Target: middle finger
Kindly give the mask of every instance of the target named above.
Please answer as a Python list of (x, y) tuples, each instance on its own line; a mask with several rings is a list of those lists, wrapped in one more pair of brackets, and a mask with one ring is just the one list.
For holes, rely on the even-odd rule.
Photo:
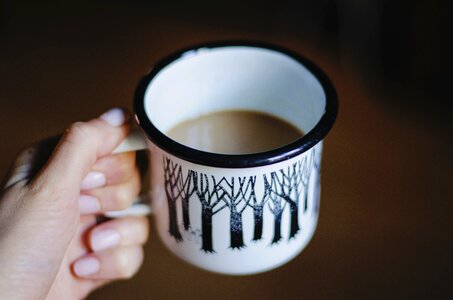
[(88, 190), (102, 186), (116, 185), (128, 181), (132, 176), (137, 167), (135, 161), (136, 153), (132, 151), (124, 153), (106, 156), (97, 160), (91, 171), (81, 183), (81, 190)]
[[(95, 213), (111, 211), (122, 210), (128, 208), (138, 196), (141, 186), (141, 181), (139, 171), (135, 169), (131, 178), (127, 181), (120, 184), (93, 189), (88, 191), (84, 191), (82, 197), (85, 202), (96, 202), (97, 211), (90, 211), (85, 213)], [(84, 213), (82, 210), (81, 208), (81, 212)]]

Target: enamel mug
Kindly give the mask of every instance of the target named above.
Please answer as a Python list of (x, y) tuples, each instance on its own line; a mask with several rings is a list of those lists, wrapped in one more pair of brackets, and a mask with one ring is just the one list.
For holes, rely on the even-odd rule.
[[(295, 257), (306, 247), (313, 235), (317, 224), (320, 196), (320, 170), (322, 151), (322, 141), (333, 125), (337, 112), (337, 100), (335, 90), (327, 77), (315, 64), (293, 52), (270, 44), (242, 42), (227, 42), (201, 45), (182, 50), (162, 60), (141, 80), (135, 94), (134, 105), (135, 116), (143, 135), (132, 135), (118, 148), (117, 152), (146, 148), (150, 153), (149, 165), (151, 210), (160, 239), (170, 251), (188, 263), (213, 272), (238, 275), (262, 272), (278, 267)], [(263, 112), (287, 121), (305, 133), (301, 138), (291, 143), (269, 151), (242, 155), (230, 155), (206, 152), (188, 147), (173, 140), (166, 135), (169, 129), (184, 121), (221, 110), (242, 110)]]

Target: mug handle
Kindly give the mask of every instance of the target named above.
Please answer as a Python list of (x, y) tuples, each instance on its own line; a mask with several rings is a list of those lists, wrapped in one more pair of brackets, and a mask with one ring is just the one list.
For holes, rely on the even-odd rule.
[[(131, 206), (126, 209), (118, 211), (113, 211), (105, 212), (104, 215), (109, 218), (117, 218), (129, 216), (140, 216), (149, 215), (151, 211), (149, 203), (149, 195), (140, 195), (134, 202)], [(147, 149), (147, 140), (143, 132), (139, 129), (132, 129), (128, 136), (126, 138), (118, 147), (113, 150), (112, 154), (116, 154), (133, 151), (143, 150)]]

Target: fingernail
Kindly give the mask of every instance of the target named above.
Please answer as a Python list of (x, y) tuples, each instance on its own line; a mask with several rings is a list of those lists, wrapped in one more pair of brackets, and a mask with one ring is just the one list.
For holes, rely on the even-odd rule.
[(88, 173), (81, 183), (81, 189), (84, 190), (92, 189), (104, 186), (106, 183), (106, 179), (104, 174), (100, 172), (93, 171)]
[(86, 214), (95, 213), (99, 212), (101, 208), (99, 200), (96, 197), (88, 195), (80, 195), (78, 200), (79, 204), (79, 209), (81, 214)]
[(114, 246), (118, 245), (120, 241), (120, 234), (116, 231), (112, 229), (102, 229), (104, 230), (95, 231), (91, 236), (91, 244), (92, 250), (97, 251), (103, 250)]
[(90, 256), (88, 257), (82, 258), (76, 261), (73, 267), (73, 269), (76, 275), (83, 277), (84, 276), (92, 275), (96, 273), (100, 270), (100, 263), (98, 259), (94, 257)]
[(116, 127), (120, 126), (124, 124), (127, 118), (124, 110), (120, 108), (114, 108), (109, 110), (100, 116), (100, 118), (108, 123), (112, 126)]

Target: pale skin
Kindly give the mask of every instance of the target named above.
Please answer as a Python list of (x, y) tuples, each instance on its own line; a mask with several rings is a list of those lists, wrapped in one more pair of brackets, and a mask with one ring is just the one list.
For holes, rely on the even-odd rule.
[(20, 155), (6, 185), (0, 193), (0, 299), (82, 299), (101, 286), (118, 279), (128, 279), (137, 272), (143, 261), (143, 245), (148, 237), (149, 224), (146, 217), (127, 217), (99, 222), (95, 221), (103, 212), (124, 209), (131, 205), (140, 191), (140, 176), (135, 163), (135, 153), (110, 154), (126, 137), (130, 126), (128, 113), (118, 109), (113, 109), (98, 118), (85, 122), (78, 122), (69, 127), (42, 168), (35, 174), (20, 175), (35, 153), (33, 149), (24, 152)]

